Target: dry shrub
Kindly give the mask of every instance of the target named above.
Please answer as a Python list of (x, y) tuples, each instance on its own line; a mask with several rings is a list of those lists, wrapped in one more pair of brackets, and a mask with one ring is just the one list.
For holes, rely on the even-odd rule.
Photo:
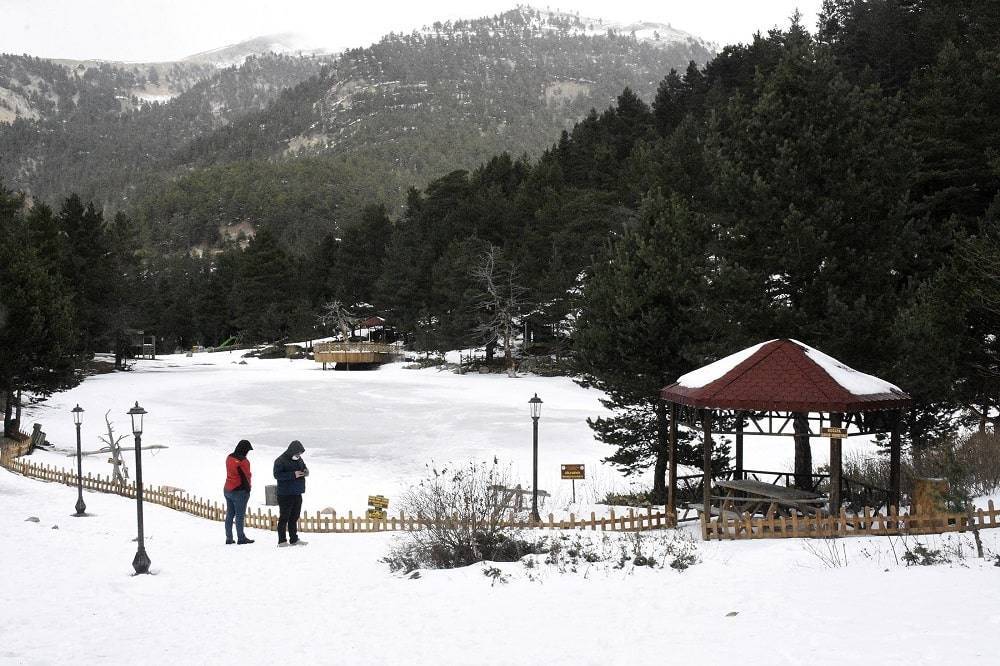
[[(991, 494), (1000, 489), (1000, 436), (993, 432), (975, 432), (970, 434), (942, 439), (923, 449), (917, 455), (905, 457), (901, 466), (901, 491), (907, 496), (912, 495), (913, 478), (945, 478), (949, 484), (949, 493), (946, 498), (952, 511), (964, 511), (966, 506), (973, 498)], [(885, 489), (889, 487), (889, 463), (887, 455), (865, 456), (858, 454), (845, 456), (843, 463), (843, 476)]]
[(495, 460), (491, 463), (471, 462), (453, 469), (428, 466), (428, 476), (404, 494), (401, 503), (403, 510), (425, 522), (424, 529), (404, 532), (396, 539), (388, 556), (383, 559), (393, 571), (409, 572), (421, 568), (450, 568), (464, 566), (485, 560), (498, 561), (517, 561), (526, 554), (535, 552), (535, 546), (519, 538), (519, 532), (507, 525), (511, 512), (502, 502), (502, 495), (492, 490), (494, 486), (510, 487), (509, 475)]

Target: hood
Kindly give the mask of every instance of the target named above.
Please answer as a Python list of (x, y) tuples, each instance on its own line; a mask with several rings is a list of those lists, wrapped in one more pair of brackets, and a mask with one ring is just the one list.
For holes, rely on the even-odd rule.
[(299, 455), (305, 452), (304, 446), (297, 440), (293, 440), (289, 445), (284, 454), (290, 457), (295, 455)]
[(254, 449), (249, 441), (244, 439), (239, 441), (232, 455), (237, 458), (245, 458), (248, 452)]

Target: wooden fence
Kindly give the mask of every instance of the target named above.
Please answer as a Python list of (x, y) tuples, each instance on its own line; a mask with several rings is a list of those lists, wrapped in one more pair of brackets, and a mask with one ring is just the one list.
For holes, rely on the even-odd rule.
[(701, 522), (703, 539), (711, 539), (810, 538), (821, 538), (855, 536), (882, 536), (928, 534), (950, 532), (962, 532), (981, 529), (1000, 527), (1000, 511), (994, 507), (993, 500), (988, 500), (988, 509), (971, 509), (965, 513), (945, 513), (918, 515), (900, 514), (894, 506), (885, 515), (867, 507), (859, 513), (849, 513), (843, 508), (839, 515), (819, 516), (752, 516), (748, 515), (714, 517), (708, 520), (702, 514)]
[[(338, 515), (336, 511), (310, 513), (304, 510), (298, 522), (298, 531), (303, 532), (353, 533), (414, 530), (437, 526), (458, 524), (460, 518), (456, 515), (442, 521), (418, 515), (407, 515), (401, 511), (398, 515), (381, 518), (371, 518), (365, 514), (355, 516), (351, 510), (345, 515)], [(617, 515), (612, 508), (609, 516), (598, 517), (592, 512), (588, 520), (571, 514), (568, 519), (557, 520), (551, 512), (546, 520), (536, 523), (520, 518), (512, 511), (503, 522), (504, 527), (562, 530), (644, 531), (673, 527), (677, 524), (663, 511), (657, 511), (647, 508), (645, 512), (629, 509), (626, 515)], [(144, 501), (215, 521), (224, 521), (226, 513), (225, 504), (178, 492), (170, 487), (162, 486), (154, 488), (144, 485), (143, 492)], [(77, 486), (77, 475), (75, 471), (25, 461), (20, 457), (26, 452), (25, 448), (9, 443), (0, 452), (0, 466), (27, 477), (73, 486)], [(114, 484), (111, 478), (88, 473), (82, 479), (82, 486), (89, 490), (132, 498), (136, 496), (136, 483)], [(245, 515), (245, 526), (272, 531), (277, 529), (278, 516), (269, 509), (265, 512), (259, 509)]]

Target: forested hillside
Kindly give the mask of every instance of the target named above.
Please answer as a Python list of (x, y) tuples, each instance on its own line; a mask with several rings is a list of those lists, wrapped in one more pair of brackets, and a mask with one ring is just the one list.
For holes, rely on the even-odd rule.
[(109, 213), (127, 208), (135, 195), (168, 176), (163, 167), (180, 147), (195, 138), (253, 110), (263, 108), (284, 89), (318, 72), (322, 63), (318, 59), (270, 54), (250, 57), (240, 66), (219, 70), (208, 65), (178, 64), (177, 73), (203, 72), (206, 76), (166, 103), (150, 103), (131, 93), (144, 73), (106, 63), (80, 70), (29, 57), (0, 56), (0, 67), (9, 74), (0, 83), (0, 93), (30, 100), (30, 110), (9, 123), (0, 123), (0, 180), (45, 201), (71, 189), (94, 201)]
[[(0, 124), (0, 149), (7, 157), (0, 169), (2, 182), (46, 200), (71, 189), (99, 203), (106, 214), (125, 209), (140, 220), (150, 242), (170, 251), (219, 246), (228, 236), (219, 228), (238, 225), (251, 230), (270, 224), (283, 239), (298, 242), (352, 224), (360, 200), (378, 201), (397, 214), (408, 186), (420, 186), (456, 168), (472, 169), (498, 152), (538, 155), (560, 129), (570, 127), (593, 108), (605, 108), (626, 85), (649, 96), (666, 70), (710, 59), (709, 46), (666, 25), (646, 24), (614, 28), (593, 20), (523, 8), (491, 18), (434, 25), (407, 35), (390, 35), (371, 47), (352, 49), (333, 59), (268, 55), (251, 58), (239, 67), (222, 70), (163, 104), (141, 104), (137, 98), (111, 103), (135, 82), (136, 73), (104, 65), (92, 71), (122, 78), (119, 88), (102, 86), (103, 102), (86, 113)], [(308, 194), (288, 177), (302, 170), (294, 161), (304, 157), (328, 177), (317, 193)], [(255, 205), (261, 191), (277, 192), (301, 214), (278, 214), (268, 205)], [(203, 183), (221, 180), (222, 200), (202, 197)], [(327, 203), (319, 207), (302, 203), (303, 197)]]

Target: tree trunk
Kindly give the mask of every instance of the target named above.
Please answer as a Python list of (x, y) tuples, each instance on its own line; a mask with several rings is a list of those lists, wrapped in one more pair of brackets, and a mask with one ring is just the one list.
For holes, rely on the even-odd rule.
[(22, 401), (21, 403), (22, 394), (19, 388), (16, 395), (15, 408), (15, 415), (13, 421), (14, 432), (19, 434), (21, 430)]
[(0, 433), (4, 436), (9, 436), (9, 414), (8, 407), (10, 403), (9, 394), (10, 396), (10, 391), (5, 388), (0, 388), (0, 411), (3, 415), (3, 427)]
[(812, 464), (809, 432), (808, 415), (804, 413), (794, 413), (793, 422), (795, 446), (795, 459), (794, 466), (795, 486), (802, 490), (812, 490)]
[(653, 483), (652, 504), (666, 504), (667, 500), (666, 472), (669, 460), (669, 421), (667, 416), (665, 403), (657, 397), (655, 406), (657, 427), (657, 441)]
[(505, 349), (504, 358), (505, 368), (509, 374), (513, 370), (513, 365), (510, 340), (511, 342), (511, 332), (509, 324), (504, 330), (504, 343)]

